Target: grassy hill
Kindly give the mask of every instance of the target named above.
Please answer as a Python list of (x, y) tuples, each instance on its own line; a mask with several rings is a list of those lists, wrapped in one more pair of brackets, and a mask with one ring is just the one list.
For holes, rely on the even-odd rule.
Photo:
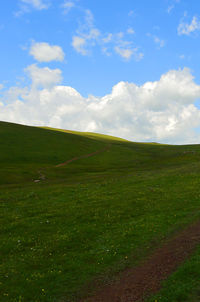
[[(74, 301), (87, 293), (92, 281), (103, 283), (113, 278), (117, 272), (128, 266), (134, 266), (157, 247), (167, 238), (188, 224), (200, 217), (200, 145), (171, 146), (158, 144), (136, 143), (104, 135), (24, 126), (10, 123), (0, 122), (0, 222), (1, 226), (0, 302), (65, 302)], [(188, 280), (182, 280), (182, 291), (185, 295), (180, 297), (180, 273), (167, 287), (177, 283), (177, 290), (171, 290), (171, 296), (166, 300), (166, 292), (159, 301), (191, 301), (191, 291), (194, 291), (195, 300), (197, 288), (195, 281), (188, 288)], [(56, 166), (76, 157), (77, 159), (64, 166)], [(193, 280), (198, 279), (198, 274), (193, 273)], [(89, 157), (84, 155), (96, 153)]]

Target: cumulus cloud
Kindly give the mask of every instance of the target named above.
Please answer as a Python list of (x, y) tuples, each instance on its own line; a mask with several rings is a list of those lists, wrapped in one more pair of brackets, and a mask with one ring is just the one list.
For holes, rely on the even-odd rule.
[(28, 74), (32, 81), (32, 87), (36, 88), (41, 87), (50, 87), (59, 83), (62, 81), (62, 73), (60, 69), (51, 69), (47, 67), (41, 68), (40, 68), (35, 64), (28, 66), (25, 70), (27, 74)]
[[(32, 125), (43, 125), (60, 128), (84, 131), (90, 131), (119, 136), (135, 141), (154, 141), (166, 143), (200, 143), (200, 134), (195, 133), (195, 128), (200, 126), (200, 110), (194, 104), (196, 100), (200, 97), (200, 85), (196, 84), (192, 75), (189, 69), (186, 68), (178, 70), (171, 70), (165, 74), (163, 74), (159, 80), (154, 82), (147, 82), (140, 86), (133, 83), (121, 82), (115, 85), (112, 89), (111, 93), (100, 98), (92, 96), (85, 98), (80, 95), (76, 90), (71, 87), (54, 85), (47, 85), (42, 89), (30, 89), (26, 88), (21, 91), (13, 88), (13, 93), (15, 93), (15, 100), (9, 101), (12, 95), (12, 90), (7, 96), (7, 102), (1, 100), (0, 120), (8, 121)], [(40, 83), (46, 84), (44, 79), (40, 79), (32, 73), (33, 85)], [(36, 65), (29, 68), (37, 71)]]
[(188, 35), (188, 36), (192, 33), (196, 31), (199, 31), (200, 29), (200, 19), (199, 21), (198, 17), (194, 16), (192, 19), (191, 23), (187, 23), (183, 21), (181, 21), (178, 27), (177, 32), (178, 30), (178, 35)]
[(51, 45), (45, 42), (33, 42), (30, 49), (30, 52), (29, 52), (37, 61), (42, 62), (59, 61), (63, 61), (65, 56), (63, 51), (61, 47), (56, 45)]

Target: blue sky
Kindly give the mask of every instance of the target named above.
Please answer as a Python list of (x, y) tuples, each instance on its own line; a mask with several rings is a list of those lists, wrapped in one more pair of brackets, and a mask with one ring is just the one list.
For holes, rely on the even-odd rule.
[[(149, 141), (153, 140), (176, 143), (183, 142), (198, 142), (199, 117), (198, 102), (199, 98), (200, 70), (198, 62), (200, 62), (199, 42), (200, 32), (200, 3), (195, 0), (134, 0), (115, 1), (69, 0), (9, 0), (0, 2), (0, 35), (1, 39), (0, 74), (0, 102), (2, 106), (0, 113), (0, 119), (5, 120), (36, 125), (43, 124), (58, 127), (66, 127), (77, 130), (102, 132), (121, 136), (134, 140)], [(40, 102), (37, 106), (42, 106), (41, 94), (48, 90), (50, 100), (58, 86), (66, 90), (64, 94), (66, 98), (48, 113), (49, 118), (36, 112), (33, 119), (29, 118), (25, 119), (23, 115), (29, 115), (32, 109), (31, 105), (37, 95)], [(161, 105), (166, 95), (162, 98), (165, 85), (169, 85), (169, 90), (175, 91), (179, 89), (173, 88), (175, 82), (178, 86), (183, 85), (181, 92), (177, 95), (170, 93), (165, 102), (165, 110), (149, 108), (149, 103), (156, 102)], [(72, 101), (75, 94), (79, 93), (79, 101), (83, 106), (82, 111), (87, 111), (87, 117), (71, 108), (77, 104)], [(185, 116), (188, 134), (184, 139), (185, 128), (182, 115), (187, 116), (184, 110), (188, 111), (191, 119), (195, 119), (195, 123), (191, 123)], [(111, 116), (107, 112), (114, 112), (119, 115), (120, 125), (115, 120), (110, 124)], [(16, 109), (17, 100), (22, 102), (23, 109)], [(70, 123), (65, 122), (70, 111), (71, 113)], [(183, 91), (185, 85), (188, 85), (189, 94)], [(143, 103), (143, 107), (138, 110), (137, 102)], [(127, 106), (126, 112), (121, 113), (123, 106)], [(61, 113), (53, 117), (55, 109)], [(163, 113), (163, 118), (160, 122), (160, 131), (158, 121)], [(130, 103), (123, 104), (126, 99), (130, 99)], [(151, 96), (145, 94), (150, 88)], [(56, 106), (52, 98), (52, 107)], [(164, 128), (167, 135), (162, 135)], [(119, 98), (122, 103), (119, 109)], [(59, 94), (60, 99), (65, 98)], [(94, 107), (98, 114), (94, 113)], [(146, 85), (150, 81), (150, 86)], [(146, 115), (141, 114), (145, 111)]]

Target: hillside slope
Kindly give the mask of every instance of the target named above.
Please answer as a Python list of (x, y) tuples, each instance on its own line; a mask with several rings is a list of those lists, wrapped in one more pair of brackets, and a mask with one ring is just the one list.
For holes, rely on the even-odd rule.
[(0, 184), (5, 183), (15, 183), (30, 181), (36, 177), (37, 179), (37, 170), (43, 167), (53, 166), (73, 157), (86, 153), (92, 152), (102, 148), (103, 143), (96, 141), (92, 141), (86, 137), (75, 135), (71, 133), (65, 134), (58, 131), (45, 130), (41, 128), (31, 127), (15, 124), (3, 122), (0, 122), (0, 166), (1, 164)]
[[(200, 218), (199, 204), (200, 188), (200, 145), (174, 146), (131, 142), (111, 137), (94, 134), (60, 131), (56, 129), (45, 129), (0, 122), (0, 197), (1, 253), (0, 298), (1, 302), (50, 302), (73, 301), (92, 292), (94, 283), (106, 283), (127, 266), (134, 267), (164, 241), (187, 225)], [(74, 158), (78, 158), (68, 164), (56, 167), (59, 164)], [(91, 156), (82, 157), (92, 153), (96, 153)], [(186, 297), (180, 301), (188, 301)], [(33, 182), (39, 178), (40, 182)]]
[[(108, 174), (114, 170), (117, 174), (133, 172), (136, 168), (137, 171), (161, 169), (169, 167), (177, 167), (195, 162), (200, 159), (199, 145), (187, 146), (173, 146), (154, 144), (135, 143), (109, 136), (92, 133), (69, 131), (57, 129), (32, 127), (9, 123), (4, 122), (0, 122), (0, 163), (1, 167), (0, 176), (0, 184), (7, 184), (29, 182), (40, 177), (40, 171), (45, 170), (46, 177), (49, 181), (54, 180), (57, 182), (68, 179), (69, 174), (73, 177), (72, 172), (76, 174), (90, 173), (103, 173)], [(75, 157), (80, 157), (98, 151), (105, 150), (103, 149), (108, 148), (107, 152), (101, 152), (96, 156), (75, 162), (68, 167), (63, 167), (63, 169), (55, 169), (55, 166), (67, 161)]]

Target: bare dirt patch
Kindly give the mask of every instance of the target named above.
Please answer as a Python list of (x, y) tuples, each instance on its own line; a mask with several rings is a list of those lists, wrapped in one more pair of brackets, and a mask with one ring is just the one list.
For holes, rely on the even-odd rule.
[(192, 253), (197, 245), (200, 244), (200, 220), (185, 229), (168, 241), (160, 248), (156, 250), (153, 254), (139, 266), (135, 268), (128, 269), (121, 274), (119, 281), (116, 282), (110, 285), (105, 286), (99, 290), (94, 296), (82, 300), (81, 302), (131, 302), (142, 301), (147, 297), (157, 292), (161, 287), (161, 283), (173, 272), (177, 269), (179, 265), (185, 261)]
[(76, 161), (80, 159), (87, 158), (98, 154), (106, 151), (109, 149), (110, 149), (111, 145), (109, 145), (104, 148), (91, 153), (87, 154), (77, 157), (75, 157), (71, 159), (66, 161), (66, 162), (56, 165), (56, 167), (59, 167), (67, 165), (72, 162), (75, 161)]

